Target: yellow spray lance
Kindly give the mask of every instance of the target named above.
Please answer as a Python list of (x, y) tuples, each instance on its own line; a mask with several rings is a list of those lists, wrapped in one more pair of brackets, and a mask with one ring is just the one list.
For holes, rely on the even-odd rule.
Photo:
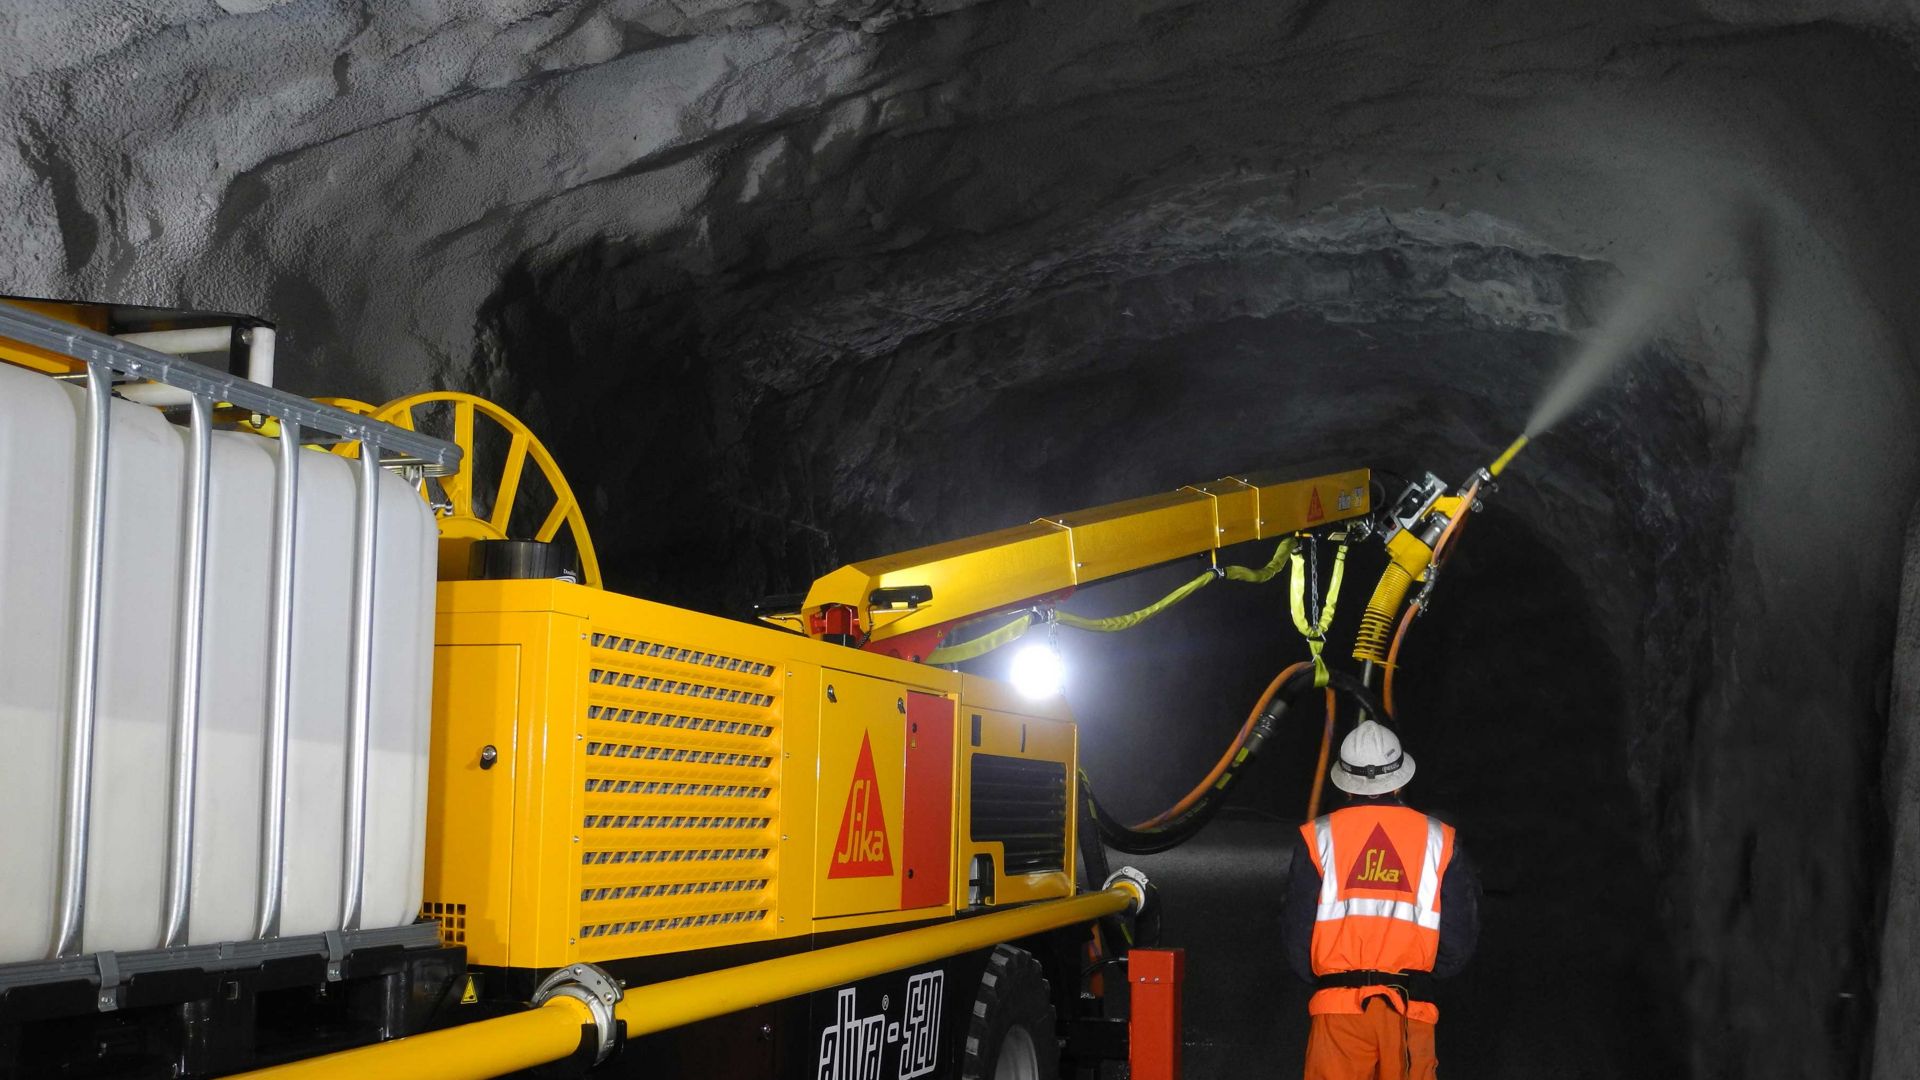
[(1522, 450), (1530, 443), (1530, 436), (1523, 434), (1514, 441), (1486, 470), (1490, 479), (1497, 478), (1518, 454)]
[(1435, 558), (1465, 515), (1476, 506), (1482, 487), (1501, 474), (1530, 440), (1522, 434), (1487, 469), (1479, 470), (1463, 489), (1449, 494), (1443, 481), (1431, 473), (1409, 486), (1389, 511), (1384, 539), (1390, 559), (1362, 616), (1353, 656), (1363, 663), (1363, 682), (1371, 684), (1374, 666), (1385, 668), (1391, 663), (1389, 642), (1409, 591), (1416, 582), (1432, 583)]

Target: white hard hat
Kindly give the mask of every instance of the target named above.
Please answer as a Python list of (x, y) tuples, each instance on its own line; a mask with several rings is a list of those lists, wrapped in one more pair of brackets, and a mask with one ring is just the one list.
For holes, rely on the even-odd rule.
[(1331, 769), (1331, 779), (1337, 788), (1350, 794), (1364, 796), (1382, 795), (1398, 790), (1410, 781), (1415, 771), (1415, 760), (1403, 752), (1398, 738), (1391, 730), (1372, 720), (1365, 720), (1346, 736), (1341, 746), (1338, 763)]

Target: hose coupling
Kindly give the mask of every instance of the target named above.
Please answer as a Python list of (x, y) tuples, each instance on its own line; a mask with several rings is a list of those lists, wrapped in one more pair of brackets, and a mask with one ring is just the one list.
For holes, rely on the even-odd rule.
[[(1291, 686), (1282, 688), (1260, 713), (1244, 744), (1243, 758), (1257, 754), (1266, 741), (1278, 730), (1281, 720), (1290, 708)], [(1298, 678), (1310, 686), (1315, 676), (1310, 669)]]
[(1122, 866), (1111, 873), (1104, 884), (1102, 889), (1123, 888), (1133, 893), (1132, 913), (1137, 916), (1146, 910), (1153, 887), (1146, 874), (1131, 866)]
[(1415, 595), (1412, 605), (1416, 612), (1416, 618), (1430, 613), (1432, 596), (1436, 587), (1441, 567), (1437, 563), (1430, 566), (1420, 585), (1420, 589)]
[(558, 969), (546, 978), (533, 995), (532, 1004), (537, 1007), (558, 996), (571, 997), (584, 1003), (592, 1016), (597, 1034), (596, 1065), (607, 1060), (619, 1043), (620, 1025), (615, 1016), (615, 1007), (624, 995), (623, 984), (597, 965), (581, 963)]

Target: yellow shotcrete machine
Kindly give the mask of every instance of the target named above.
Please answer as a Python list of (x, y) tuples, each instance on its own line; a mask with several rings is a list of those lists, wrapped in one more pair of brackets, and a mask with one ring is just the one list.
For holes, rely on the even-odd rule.
[[(1137, 870), (1108, 870), (1106, 850), (1159, 851), (1197, 832), (1292, 700), (1323, 686), (1378, 714), (1370, 688), (1320, 657), (1347, 545), (1381, 532), (1393, 560), (1365, 616), (1357, 658), (1386, 673), (1437, 562), (1490, 473), (1452, 494), (1431, 476), (1377, 515), (1368, 472), (1238, 476), (839, 568), (754, 625), (606, 591), (579, 502), (541, 440), (498, 406), (458, 392), (420, 394), (383, 405), (300, 397), (272, 388), (273, 327), (243, 316), (18, 299), (0, 304), (0, 730), (10, 750), (0, 805), (9, 822), (0, 953), (0, 1076), (490, 1076), (503, 1074), (1036, 1080), (1095, 1074), (1101, 1060), (1130, 1058), (1141, 1080), (1178, 1070), (1177, 1014), (1159, 991), (1178, 960), (1129, 948), (1155, 893)], [(1059, 695), (1035, 699), (955, 666), (1041, 626), (1128, 629), (1215, 579), (1265, 581), (1288, 571), (1313, 658), (1276, 678), (1213, 773), (1167, 814), (1129, 827), (1102, 813), (1078, 767), (1077, 729)], [(1159, 605), (1102, 621), (1059, 609), (1078, 587), (1195, 557), (1206, 569)], [(1302, 540), (1341, 544), (1324, 616), (1300, 605)], [(1279, 548), (1262, 569), (1220, 565), (1221, 550), (1261, 539)]]

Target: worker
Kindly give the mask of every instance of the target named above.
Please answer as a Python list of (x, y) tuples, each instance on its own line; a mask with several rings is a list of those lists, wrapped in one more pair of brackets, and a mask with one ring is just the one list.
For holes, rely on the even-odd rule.
[(1433, 1080), (1438, 1075), (1434, 1033), (1439, 1013), (1429, 994), (1428, 981), (1457, 973), (1471, 956), (1478, 936), (1479, 882), (1451, 827), (1403, 804), (1399, 793), (1414, 776), (1415, 764), (1391, 729), (1367, 719), (1345, 738), (1330, 780), (1350, 797), (1350, 804), (1303, 826), (1292, 854), (1284, 918), (1285, 942), (1291, 967), (1317, 988), (1309, 1003), (1310, 1027), (1304, 1080)]

